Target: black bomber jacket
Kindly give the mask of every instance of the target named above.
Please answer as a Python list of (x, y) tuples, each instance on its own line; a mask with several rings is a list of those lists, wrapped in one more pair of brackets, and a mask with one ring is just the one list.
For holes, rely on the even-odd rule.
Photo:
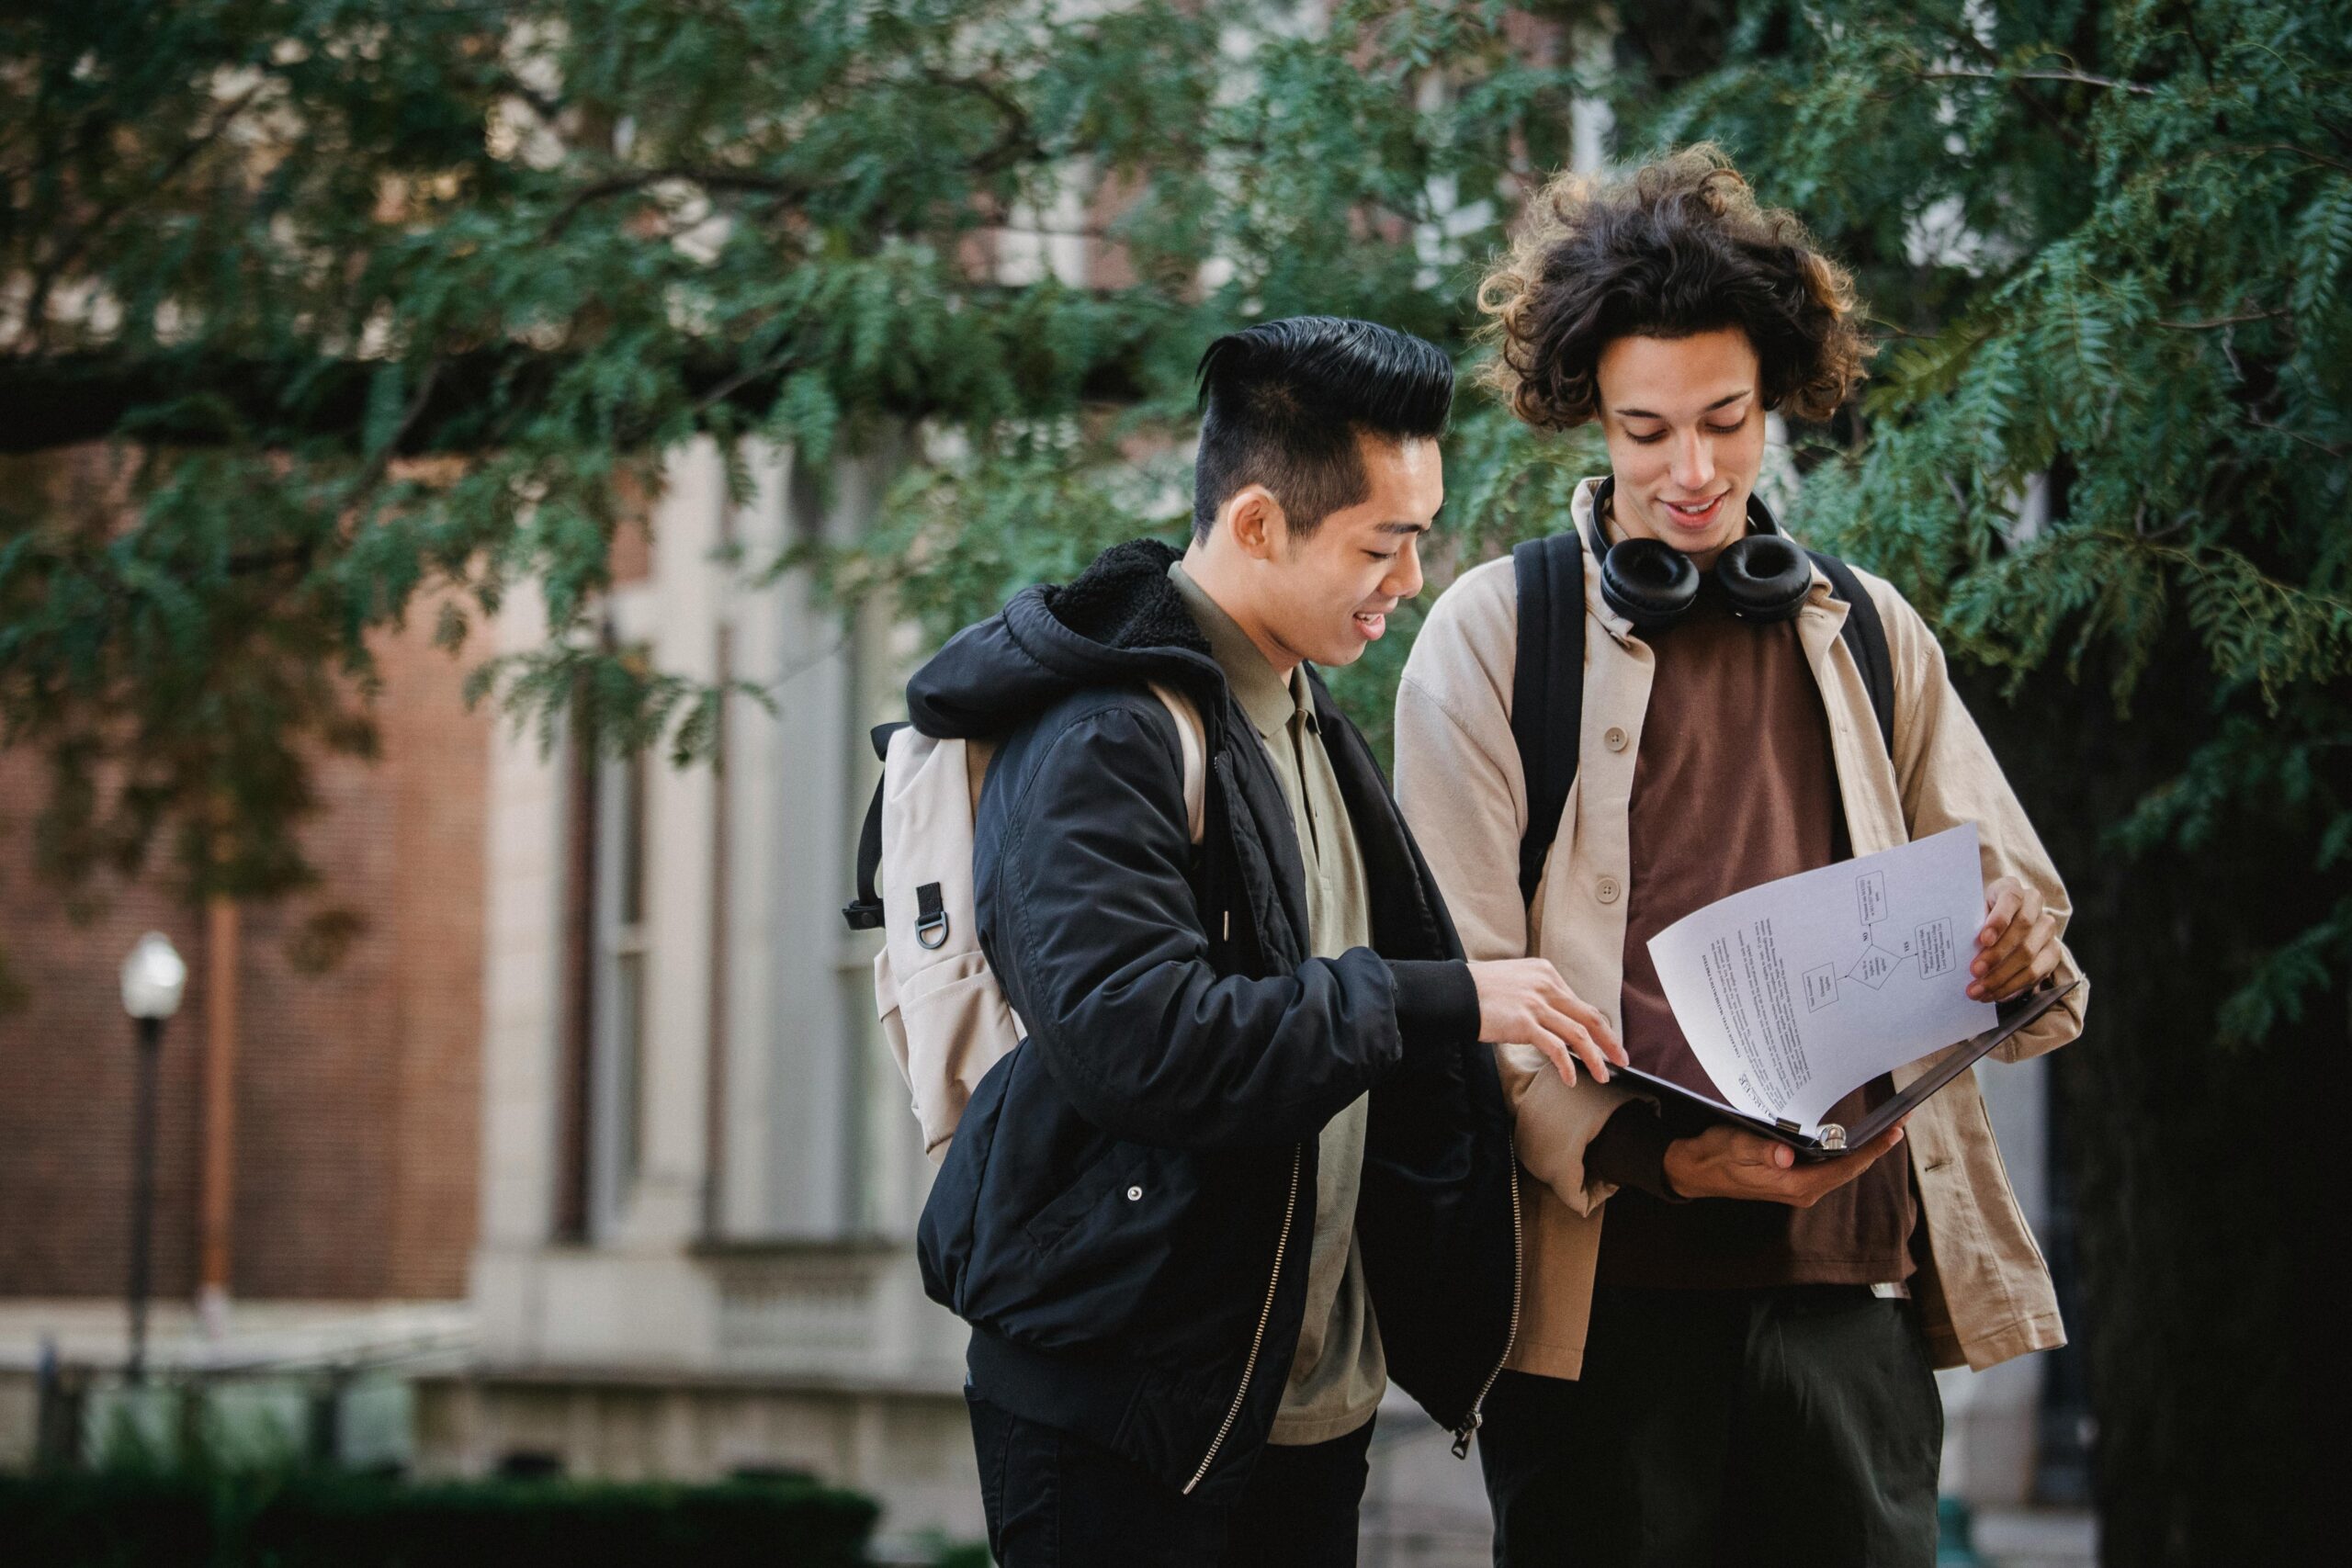
[[(924, 734), (999, 741), (977, 814), (975, 877), (981, 946), (1028, 1033), (976, 1087), (921, 1219), (918, 1251), (928, 1293), (971, 1324), (972, 1391), (1011, 1413), (1075, 1432), (1189, 1492), (1262, 1445), (1277, 1408), (1302, 1318), (1318, 1130), (1362, 1094), (1372, 1095), (1355, 1227), (1391, 1379), (1465, 1439), (1513, 1333), (1519, 1258), (1510, 1122), (1490, 1048), (1477, 1043), (1477, 998), (1451, 920), (1369, 748), (1315, 679), (1318, 722), (1366, 864), (1374, 944), (1329, 960), (1309, 955), (1303, 868), (1287, 805), (1269, 761), (1166, 572), (1174, 551), (1142, 540), (1112, 548), (1068, 587), (1035, 587), (952, 640), (909, 683), (910, 718)], [(1145, 683), (1176, 686), (1201, 712), (1207, 746), (1204, 841), (1189, 840), (1175, 721)]]

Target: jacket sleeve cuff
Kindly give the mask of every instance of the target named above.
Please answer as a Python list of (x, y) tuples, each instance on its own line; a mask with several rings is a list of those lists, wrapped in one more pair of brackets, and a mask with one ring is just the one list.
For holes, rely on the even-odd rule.
[(1620, 1187), (1632, 1188), (1666, 1202), (1686, 1201), (1670, 1186), (1663, 1166), (1664, 1155), (1671, 1139), (1654, 1102), (1635, 1100), (1619, 1108), (1587, 1146), (1584, 1164), (1589, 1176)]
[(1476, 1043), (1479, 1032), (1480, 1013), (1476, 987), (1466, 963), (1459, 960), (1387, 961), (1393, 983), (1397, 1026), (1408, 1061), (1432, 1048), (1457, 1047)]

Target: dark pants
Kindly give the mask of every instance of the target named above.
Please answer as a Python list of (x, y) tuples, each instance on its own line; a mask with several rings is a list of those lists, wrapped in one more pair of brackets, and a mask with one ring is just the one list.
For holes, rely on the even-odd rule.
[(1937, 1484), (1944, 1419), (1931, 1365), (1911, 1302), (1874, 1297), (1867, 1287), (1812, 1286), (1723, 1292), (1603, 1289), (1596, 1292), (1582, 1378), (1574, 1382), (1505, 1371), (1487, 1397), (1478, 1446), (1497, 1522), (1497, 1568), (1619, 1568), (1788, 1562), (1810, 1568), (1930, 1568), (1937, 1546)]
[(1246, 1474), (1222, 1477), (1223, 1484), (1188, 1497), (1098, 1447), (1066, 1432), (1012, 1416), (967, 1389), (991, 1552), (1003, 1568), (1353, 1568), (1372, 1424), (1327, 1443), (1302, 1447), (1264, 1447)]

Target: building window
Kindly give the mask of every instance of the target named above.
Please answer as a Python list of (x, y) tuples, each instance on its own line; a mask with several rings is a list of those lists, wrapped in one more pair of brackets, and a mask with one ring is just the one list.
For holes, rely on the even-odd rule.
[(597, 948), (596, 1077), (599, 1115), (594, 1118), (599, 1230), (608, 1229), (624, 1210), (639, 1171), (643, 1145), (646, 971), (650, 950), (647, 908), (650, 760), (641, 750), (604, 764), (603, 817), (598, 844), (600, 863)]

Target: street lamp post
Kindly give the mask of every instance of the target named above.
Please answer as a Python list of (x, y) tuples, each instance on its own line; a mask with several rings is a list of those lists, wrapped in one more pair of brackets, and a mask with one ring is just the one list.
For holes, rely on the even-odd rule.
[(127, 1378), (133, 1384), (143, 1382), (145, 1372), (146, 1321), (149, 1287), (158, 1066), (164, 1025), (179, 1008), (187, 976), (187, 965), (166, 937), (153, 931), (142, 937), (124, 961), (120, 975), (124, 1008), (136, 1023), (139, 1052), (134, 1141), (134, 1179), (129, 1285), (130, 1348)]

